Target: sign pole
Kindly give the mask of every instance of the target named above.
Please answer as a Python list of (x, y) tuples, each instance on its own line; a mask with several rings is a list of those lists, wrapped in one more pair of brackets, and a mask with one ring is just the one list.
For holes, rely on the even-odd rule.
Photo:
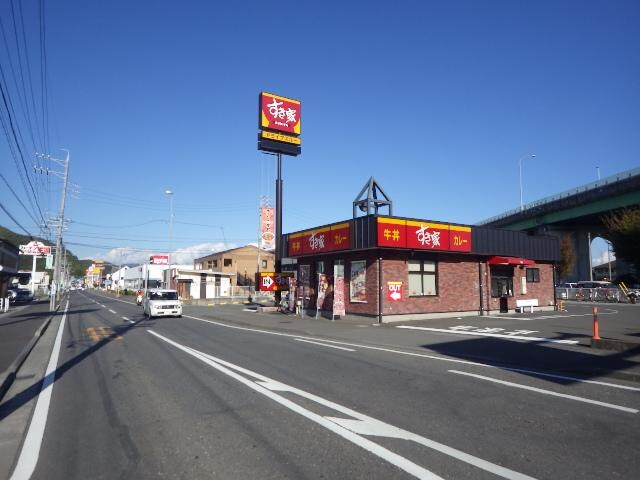
[[(279, 151), (277, 154), (277, 168), (276, 191), (276, 237), (275, 260), (275, 272), (278, 273), (282, 272), (281, 265), (282, 237), (282, 184), (283, 186), (282, 177), (282, 155)], [(281, 295), (280, 291), (275, 291), (275, 301), (278, 306), (281, 299)]]
[(37, 257), (38, 256), (34, 255), (32, 256), (33, 260), (32, 265), (31, 284), (31, 291), (32, 295), (35, 295), (35, 281), (36, 265), (36, 261)]

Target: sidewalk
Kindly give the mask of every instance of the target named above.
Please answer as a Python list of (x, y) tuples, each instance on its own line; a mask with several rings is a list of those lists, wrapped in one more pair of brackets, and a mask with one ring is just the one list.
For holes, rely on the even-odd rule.
[(0, 400), (12, 382), (16, 372), (20, 365), (24, 360), (35, 343), (36, 339), (45, 329), (50, 319), (56, 312), (49, 312), (49, 299), (40, 299), (25, 305), (12, 306), (8, 312), (0, 314)]

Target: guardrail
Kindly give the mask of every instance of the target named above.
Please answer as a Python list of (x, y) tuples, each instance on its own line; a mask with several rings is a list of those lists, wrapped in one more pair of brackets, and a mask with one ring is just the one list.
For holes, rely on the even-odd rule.
[(556, 297), (561, 300), (587, 301), (596, 302), (629, 303), (628, 297), (622, 292), (620, 288), (566, 288), (556, 287)]

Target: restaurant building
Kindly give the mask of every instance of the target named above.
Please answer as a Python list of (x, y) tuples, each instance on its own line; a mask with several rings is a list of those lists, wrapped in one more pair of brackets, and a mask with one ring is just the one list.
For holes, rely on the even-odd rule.
[(490, 314), (500, 312), (551, 310), (555, 308), (555, 263), (560, 260), (559, 240), (553, 237), (529, 235), (521, 232), (428, 220), (380, 215), (377, 211), (357, 218), (355, 206), (353, 219), (283, 235), (282, 256), (297, 259), (296, 296), (302, 299), (306, 308), (316, 309), (318, 301), (317, 291), (320, 283), (320, 310), (332, 311), (335, 285), (344, 285), (337, 298), (344, 298), (344, 312), (348, 314), (374, 316), (381, 322), (401, 321), (433, 317)]

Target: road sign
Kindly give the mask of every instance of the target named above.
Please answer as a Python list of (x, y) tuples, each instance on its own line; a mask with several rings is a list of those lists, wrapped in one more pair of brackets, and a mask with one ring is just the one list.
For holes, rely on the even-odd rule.
[(393, 302), (402, 301), (402, 281), (398, 282), (387, 282), (387, 300)]
[(36, 255), (34, 256), (51, 254), (51, 247), (45, 245), (41, 242), (36, 241), (32, 241), (25, 245), (19, 245), (20, 254), (23, 255)]
[(289, 291), (288, 277), (289, 278), (294, 276), (293, 272), (283, 272), (279, 273), (271, 272), (260, 272), (260, 278), (259, 287), (260, 291)]

